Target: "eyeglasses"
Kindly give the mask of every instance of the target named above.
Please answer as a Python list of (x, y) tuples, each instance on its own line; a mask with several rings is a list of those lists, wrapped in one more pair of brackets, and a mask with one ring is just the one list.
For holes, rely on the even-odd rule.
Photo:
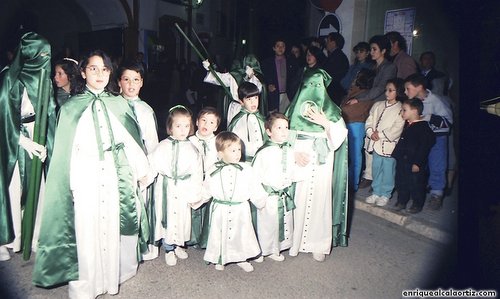
[(96, 75), (100, 73), (105, 74), (110, 74), (111, 72), (111, 70), (107, 67), (105, 66), (101, 68), (97, 67), (99, 66), (92, 65), (91, 66), (87, 66), (86, 69), (92, 74)]
[(138, 78), (131, 78), (127, 77), (124, 77), (120, 78), (120, 81), (124, 83), (139, 84), (142, 82), (142, 79)]

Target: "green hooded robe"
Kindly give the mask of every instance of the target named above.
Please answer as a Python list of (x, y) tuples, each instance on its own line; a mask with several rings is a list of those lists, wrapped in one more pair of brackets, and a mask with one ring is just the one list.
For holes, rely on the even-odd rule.
[[(324, 112), (328, 120), (335, 123), (341, 119), (341, 110), (331, 99), (328, 95), (326, 88), (331, 83), (331, 77), (327, 72), (319, 68), (310, 68), (306, 67), (303, 74), (301, 84), (290, 105), (285, 113), (289, 120), (289, 126), (290, 130), (309, 132), (323, 132), (324, 128), (307, 120), (303, 115), (304, 110), (310, 106), (314, 106)], [(347, 137), (340, 147), (334, 152), (334, 162), (332, 182), (333, 191), (332, 195), (333, 223), (333, 231), (332, 246), (347, 246), (347, 209), (348, 199), (347, 184), (348, 176)]]
[[(51, 55), (50, 45), (46, 39), (36, 33), (28, 32), (22, 36), (14, 59), (11, 64), (3, 69), (0, 74), (0, 102), (2, 107), (0, 111), (0, 120), (2, 133), (0, 139), (0, 245), (8, 244), (14, 240), (14, 234), (10, 206), (9, 186), (11, 181), (16, 163), (19, 163), (21, 173), (29, 173), (30, 170), (28, 166), (31, 159), (20, 150), (19, 143), (20, 130), (22, 122), (21, 117), (21, 107), (23, 91), (26, 90), (35, 111), (39, 111), (38, 88), (42, 87), (51, 91), (52, 87), (50, 76), (51, 67), (50, 63)], [(52, 93), (50, 91), (47, 113), (47, 154), (46, 165), (48, 165), (51, 156), (56, 119), (55, 104)], [(41, 83), (40, 80), (42, 71), (46, 72), (48, 78)], [(26, 180), (22, 182), (26, 187)]]

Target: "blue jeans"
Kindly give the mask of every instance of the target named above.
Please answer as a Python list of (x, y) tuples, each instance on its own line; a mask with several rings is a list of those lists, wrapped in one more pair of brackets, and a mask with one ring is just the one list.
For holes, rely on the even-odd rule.
[(361, 122), (355, 122), (346, 124), (348, 131), (348, 145), (349, 168), (348, 166), (349, 174), (349, 181), (352, 185), (354, 191), (357, 191), (359, 183), (362, 165), (363, 146), (365, 134), (365, 123)]
[(373, 151), (373, 160), (372, 169), (373, 183), (372, 181), (373, 194), (390, 198), (395, 184), (396, 159), (382, 156)]
[(167, 253), (174, 250), (176, 247), (176, 245), (174, 244), (166, 244), (165, 240), (163, 238), (162, 240), (162, 247)]
[(429, 178), (428, 183), (431, 189), (431, 195), (442, 196), (444, 190), (446, 186), (446, 176), (448, 157), (447, 158), (448, 150), (448, 135), (442, 136), (436, 136), (436, 141), (435, 145), (431, 149), (428, 157), (429, 173)]

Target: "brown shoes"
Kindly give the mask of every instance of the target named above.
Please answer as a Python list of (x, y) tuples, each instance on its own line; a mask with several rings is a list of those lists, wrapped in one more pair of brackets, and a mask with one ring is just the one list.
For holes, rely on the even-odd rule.
[(428, 208), (431, 210), (436, 210), (436, 211), (441, 209), (442, 205), (442, 203), (443, 197), (438, 195), (431, 195), (431, 197), (429, 201)]
[(371, 186), (372, 182), (373, 181), (368, 179), (362, 178), (358, 186), (358, 189), (363, 189)]

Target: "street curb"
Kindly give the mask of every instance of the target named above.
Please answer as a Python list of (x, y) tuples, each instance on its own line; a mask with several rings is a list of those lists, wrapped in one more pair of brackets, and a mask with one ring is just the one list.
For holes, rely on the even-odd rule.
[(409, 216), (392, 211), (366, 203), (363, 200), (355, 199), (355, 208), (369, 213), (373, 215), (384, 219), (392, 223), (396, 224), (416, 233), (438, 242), (445, 244), (451, 243), (452, 238), (451, 234), (432, 225), (423, 221), (412, 219)]

